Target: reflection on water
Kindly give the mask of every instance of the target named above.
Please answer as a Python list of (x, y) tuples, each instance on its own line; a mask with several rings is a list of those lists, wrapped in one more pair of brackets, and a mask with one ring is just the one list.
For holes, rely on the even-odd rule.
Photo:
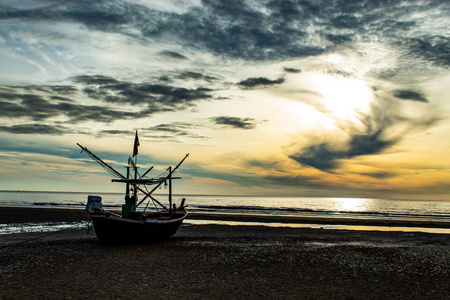
[(370, 211), (370, 208), (372, 203), (371, 199), (353, 198), (329, 198), (333, 201), (335, 201), (335, 211), (354, 212), (361, 212)]
[[(450, 234), (450, 229), (446, 228), (433, 228), (411, 227), (399, 227), (377, 226), (372, 226), (336, 225), (310, 224), (286, 223), (282, 223), (270, 222), (266, 223), (262, 222), (226, 221), (214, 220), (204, 220), (186, 219), (182, 226), (197, 225), (217, 225), (240, 226), (256, 226), (277, 227), (300, 228), (322, 229), (337, 230), (373, 231), (386, 231), (417, 232), (443, 234)], [(68, 229), (84, 229), (88, 227), (86, 221), (81, 222), (59, 222), (37, 223), (22, 223), (0, 224), (0, 235), (23, 233), (50, 232)]]
[[(186, 198), (186, 203), (189, 207), (189, 212), (200, 212), (246, 214), (290, 215), (311, 216), (331, 216), (358, 218), (409, 218), (431, 220), (450, 220), (450, 200), (439, 201), (433, 200), (395, 200), (371, 198), (286, 197), (237, 196), (217, 195), (174, 195), (174, 201), (178, 205), (182, 198)], [(112, 209), (119, 209), (123, 203), (124, 197), (122, 193), (44, 192), (22, 192), (0, 191), (0, 206), (49, 207), (84, 209), (84, 205), (79, 202), (85, 203), (88, 195), (100, 195), (103, 199), (103, 206)], [(156, 198), (166, 204), (164, 194), (154, 194)]]
[(446, 234), (450, 234), (450, 229), (446, 228), (434, 228), (412, 227), (400, 227), (378, 226), (365, 226), (343, 225), (332, 225), (310, 224), (284, 223), (273, 223), (253, 222), (231, 221), (203, 220), (200, 220), (188, 219), (190, 220), (185, 220), (182, 226), (197, 225), (217, 225), (240, 226), (256, 226), (277, 227), (300, 228), (322, 229), (335, 230), (343, 230), (366, 231), (406, 232), (418, 232), (427, 233)]
[(4, 224), (0, 224), (0, 235), (12, 234), (23, 233), (46, 232), (50, 232), (68, 229), (77, 229), (85, 227), (86, 229), (86, 222), (85, 221), (81, 222), (56, 222), (34, 223), (18, 223)]

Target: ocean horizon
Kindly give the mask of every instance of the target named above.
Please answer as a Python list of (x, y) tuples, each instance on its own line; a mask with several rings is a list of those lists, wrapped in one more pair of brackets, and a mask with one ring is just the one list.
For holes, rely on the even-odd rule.
[[(345, 216), (358, 218), (362, 217), (393, 218), (412, 218), (436, 220), (450, 219), (450, 200), (401, 200), (370, 198), (309, 197), (242, 196), (225, 195), (173, 194), (174, 204), (179, 204), (182, 198), (186, 198), (186, 203), (190, 211), (195, 212), (222, 213), (250, 214), (287, 215), (310, 215)], [(124, 199), (123, 193), (116, 192), (94, 193), (90, 192), (42, 191), (8, 191), (2, 190), (0, 194), (0, 206), (43, 207), (75, 208), (83, 208), (89, 195), (97, 195), (102, 197), (104, 207), (120, 209)], [(167, 195), (163, 194), (153, 194), (156, 198), (165, 203)], [(154, 205), (150, 201), (148, 210)], [(146, 204), (145, 202), (139, 207), (144, 208)]]
[[(447, 222), (450, 218), (450, 200), (399, 200), (368, 198), (309, 197), (296, 197), (208, 195), (173, 194), (173, 200), (176, 205), (180, 204), (182, 198), (186, 198), (187, 209), (191, 213), (200, 213), (230, 215), (266, 216), (283, 217), (308, 217), (362, 219), (366, 220), (411, 221)], [(94, 195), (101, 196), (103, 207), (107, 210), (120, 210), (124, 200), (124, 193), (117, 192), (95, 193), (86, 192), (48, 191), (0, 191), (0, 207), (48, 208), (57, 209), (84, 209), (88, 195)], [(450, 230), (445, 228), (394, 227), (380, 226), (361, 226), (285, 223), (281, 224), (270, 222), (241, 222), (198, 220), (186, 220), (185, 224), (254, 225), (261, 226), (304, 227), (326, 229), (399, 231), (415, 231), (450, 234)], [(56, 224), (52, 223), (26, 224), (4, 224), (0, 226), (0, 235), (14, 233), (60, 230), (62, 228), (78, 228), (86, 226), (84, 222), (67, 223), (63, 222)], [(152, 194), (160, 201), (167, 205), (167, 194)], [(147, 211), (156, 209), (154, 205), (149, 201)], [(145, 202), (137, 209), (141, 211), (146, 207), (147, 203)]]

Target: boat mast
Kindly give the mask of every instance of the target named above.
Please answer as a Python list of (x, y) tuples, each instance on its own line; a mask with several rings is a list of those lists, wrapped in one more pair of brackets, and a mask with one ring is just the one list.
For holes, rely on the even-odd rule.
[[(130, 190), (129, 185), (130, 185), (128, 181), (127, 180), (126, 187), (126, 191), (125, 195), (126, 199), (125, 197), (126, 200), (129, 199), (130, 195), (128, 194), (130, 194)], [(128, 180), (130, 175), (130, 168), (129, 166), (125, 167), (127, 168), (127, 175), (126, 179)]]
[(173, 167), (169, 166), (169, 173), (168, 177), (169, 181), (169, 212), (172, 213), (172, 168)]
[(133, 198), (134, 206), (136, 205), (137, 199), (137, 167), (138, 169), (137, 164), (137, 157), (136, 155), (136, 160), (134, 166), (134, 189)]

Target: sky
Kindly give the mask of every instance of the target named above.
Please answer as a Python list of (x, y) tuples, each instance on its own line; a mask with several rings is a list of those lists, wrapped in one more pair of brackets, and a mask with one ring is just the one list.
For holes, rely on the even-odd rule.
[(124, 174), (137, 129), (140, 141), (138, 161), (142, 171), (155, 165), (149, 176), (157, 176), (170, 165), (175, 166), (187, 153), (191, 153), (176, 175), (184, 178), (175, 185), (174, 193), (270, 196), (293, 196), (450, 200), (450, 100), (450, 1), (325, 1), (315, 0), (293, 1), (270, 0), (240, 1), (197, 0), (64, 1), (42, 0), (0, 1), (0, 190), (120, 192), (125, 188), (119, 183), (112, 184), (109, 176), (75, 144), (79, 142)]

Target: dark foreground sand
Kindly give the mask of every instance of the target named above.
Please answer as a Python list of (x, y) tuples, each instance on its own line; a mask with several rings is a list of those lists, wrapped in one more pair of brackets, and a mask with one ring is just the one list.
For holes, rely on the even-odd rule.
[[(417, 233), (340, 231), (312, 229), (276, 228), (256, 226), (192, 225), (182, 227), (174, 237), (162, 243), (144, 245), (106, 246), (99, 243), (92, 231), (88, 235), (85, 229), (63, 231), (51, 234), (42, 233), (7, 235), (0, 236), (0, 299), (240, 299), (450, 299), (450, 235)], [(18, 217), (6, 217), (12, 213), (0, 208), (0, 223), (19, 221), (27, 214), (17, 209), (14, 214)], [(36, 215), (37, 219), (46, 214), (55, 215), (55, 211), (47, 211)]]

